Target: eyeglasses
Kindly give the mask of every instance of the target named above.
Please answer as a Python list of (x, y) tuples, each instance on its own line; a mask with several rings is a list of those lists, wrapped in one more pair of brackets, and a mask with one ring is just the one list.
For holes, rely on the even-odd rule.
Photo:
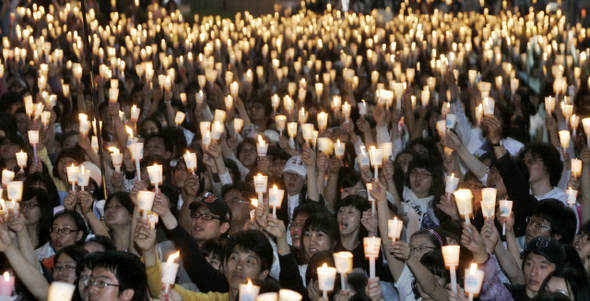
[(206, 221), (210, 221), (214, 219), (220, 220), (220, 217), (209, 213), (204, 213), (202, 214), (198, 212), (190, 212), (190, 217), (195, 220), (201, 218)]
[(73, 265), (69, 265), (59, 266), (57, 264), (54, 268), (57, 272), (66, 271), (74, 271), (76, 268), (77, 267)]
[(434, 247), (426, 246), (419, 246), (417, 247), (412, 247), (409, 249), (413, 252), (420, 251), (418, 252), (423, 252), (423, 251), (435, 249)]
[(415, 170), (413, 170), (410, 174), (410, 176), (418, 178), (425, 178), (432, 177), (432, 174), (431, 174), (427, 172), (419, 172)]
[(535, 228), (539, 228), (543, 230), (550, 230), (551, 228), (552, 227), (543, 224), (534, 220), (530, 217), (527, 217), (526, 220), (527, 224)]
[(100, 289), (102, 289), (108, 286), (118, 287), (120, 285), (116, 284), (113, 284), (107, 283), (101, 280), (97, 281), (92, 281), (89, 279), (84, 281), (84, 286), (87, 288), (92, 287), (96, 287)]
[(253, 153), (257, 153), (257, 150), (254, 148), (245, 148), (241, 149), (240, 153), (249, 154)]
[(62, 228), (52, 227), (51, 229), (50, 227), (50, 232), (53, 233), (60, 233), (64, 235), (68, 235), (73, 232), (77, 232), (82, 230), (74, 230), (67, 228)]
[(24, 209), (30, 209), (28, 210), (35, 208), (35, 207), (39, 207), (39, 205), (34, 203), (21, 203), (21, 207)]

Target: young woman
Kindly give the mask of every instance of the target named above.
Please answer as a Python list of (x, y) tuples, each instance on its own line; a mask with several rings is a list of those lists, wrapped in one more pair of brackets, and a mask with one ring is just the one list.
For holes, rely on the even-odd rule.
[(22, 201), (20, 205), (22, 211), (20, 211), (24, 218), (24, 222), (29, 239), (37, 254), (39, 261), (48, 257), (54, 254), (49, 242), (50, 238), (50, 229), (53, 213), (53, 207), (47, 193), (42, 189), (33, 187), (23, 190), (23, 194)]
[(366, 198), (361, 197), (357, 195), (349, 195), (340, 201), (336, 207), (336, 218), (339, 226), (341, 237), (341, 243), (344, 250), (350, 251), (354, 255), (353, 260), (353, 267), (368, 270), (364, 255), (363, 238), (367, 236), (377, 236), (377, 219), (371, 215), (369, 210), (371, 206)]
[(435, 206), (440, 202), (440, 197), (444, 192), (444, 175), (442, 169), (442, 165), (436, 164), (431, 160), (418, 156), (411, 161), (408, 167), (408, 172), (406, 180), (406, 185), (403, 192), (403, 201), (414, 208), (420, 219), (421, 229), (433, 228), (439, 225), (443, 221), (449, 217), (439, 209)]
[[(50, 230), (50, 242), (55, 252), (56, 252), (65, 247), (73, 245), (83, 245), (88, 234), (88, 230), (83, 217), (78, 212), (71, 210), (65, 210), (55, 215)], [(52, 270), (54, 261), (53, 262), (53, 256), (42, 261), (42, 263), (48, 270)]]
[(77, 263), (81, 261), (86, 254), (88, 254), (87, 250), (80, 246), (73, 245), (61, 249), (57, 252), (54, 258), (54, 264), (53, 277), (54, 281), (64, 282), (66, 283), (75, 284), (76, 278), (76, 271)]
[(131, 226), (134, 205), (128, 193), (122, 192), (116, 192), (108, 197), (105, 203), (104, 213), (104, 219), (106, 227), (110, 230), (115, 244), (118, 250), (126, 251), (129, 247)]
[(540, 291), (555, 292), (560, 293), (566, 296), (573, 301), (590, 300), (590, 284), (587, 276), (580, 272), (570, 268), (566, 268), (560, 269), (554, 271), (546, 277)]

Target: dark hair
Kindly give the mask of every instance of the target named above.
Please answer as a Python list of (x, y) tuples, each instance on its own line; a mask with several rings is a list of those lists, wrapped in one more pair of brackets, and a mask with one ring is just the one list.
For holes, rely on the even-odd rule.
[(91, 243), (99, 244), (100, 245), (104, 248), (104, 252), (113, 251), (117, 251), (116, 245), (115, 245), (113, 240), (109, 237), (101, 235), (96, 235), (86, 241), (85, 245), (87, 245)]
[(171, 139), (171, 138), (161, 132), (161, 131), (157, 134), (155, 134), (145, 138), (144, 145), (145, 146), (149, 141), (153, 139), (158, 138), (162, 139), (164, 144), (165, 150), (165, 152), (170, 152), (172, 156), (174, 152), (174, 145)]
[(237, 247), (243, 251), (253, 251), (259, 258), (261, 271), (270, 270), (274, 258), (272, 246), (265, 235), (261, 231), (255, 230), (243, 230), (245, 231), (240, 231), (233, 234), (228, 238), (224, 246), (224, 261), (227, 261), (236, 247)]
[(84, 156), (82, 152), (81, 152), (79, 148), (71, 148), (67, 149), (62, 149), (58, 155), (53, 166), (53, 175), (55, 178), (59, 178), (59, 174), (58, 170), (59, 162), (62, 158), (68, 157), (74, 159), (77, 165), (81, 164), (84, 160)]
[(69, 246), (62, 248), (58, 251), (57, 252), (54, 257), (54, 265), (56, 264), (58, 259), (62, 254), (66, 254), (67, 255), (71, 258), (77, 263), (81, 261), (82, 259), (88, 252), (87, 250), (80, 246), (72, 245), (73, 246)]
[(570, 244), (574, 238), (577, 226), (577, 220), (574, 211), (562, 202), (556, 199), (546, 199), (539, 201), (538, 206), (532, 215), (546, 221), (550, 224), (550, 236), (560, 235), (559, 241), (564, 244)]
[(28, 187), (30, 188), (23, 189), (22, 201), (28, 201), (36, 197), (40, 212), (40, 218), (37, 224), (37, 228), (38, 242), (35, 248), (39, 248), (46, 244), (50, 239), (50, 234), (49, 230), (52, 224), (53, 212), (53, 205), (49, 198), (49, 197), (45, 190), (38, 188)]
[(571, 301), (568, 296), (565, 295), (559, 292), (552, 292), (540, 291), (540, 293), (535, 296), (535, 297), (530, 300), (532, 301)]
[(240, 171), (239, 167), (235, 161), (231, 159), (224, 159), (224, 163), (229, 172), (234, 175), (233, 180), (234, 183), (239, 185), (242, 184), (242, 180)]
[(444, 240), (445, 238), (438, 233), (438, 232), (433, 229), (428, 229), (430, 230), (423, 230), (417, 231), (412, 234), (410, 239), (416, 236), (421, 235), (426, 235), (431, 243), (435, 246), (435, 250), (441, 250), (443, 245), (445, 245)]
[[(443, 160), (442, 155), (436, 145), (431, 139), (419, 137), (412, 140), (407, 148), (414, 151), (414, 159), (418, 158), (416, 157), (428, 158), (433, 161), (437, 164), (442, 166)], [(428, 155), (426, 156), (415, 151), (413, 147), (417, 145), (421, 145), (425, 147), (428, 151)], [(409, 167), (408, 170), (409, 172)]]
[[(526, 145), (519, 153), (518, 158), (522, 161), (524, 161), (524, 157), (526, 153), (530, 152), (533, 158), (542, 160), (545, 168), (549, 174), (550, 178), (550, 184), (554, 187), (558, 185), (560, 178), (561, 178), (564, 165), (561, 159), (560, 153), (555, 146), (548, 143), (543, 143), (537, 142)], [(525, 173), (528, 175), (528, 168)]]
[[(162, 156), (158, 155), (149, 155), (145, 157), (143, 157), (140, 161), (140, 168), (145, 168), (147, 171), (147, 167), (156, 164), (158, 164), (162, 166), (162, 176), (164, 183), (171, 183), (171, 170), (170, 165), (168, 160)], [(151, 186), (154, 183), (150, 183)]]
[[(443, 258), (441, 250), (436, 250), (436, 249), (428, 252), (423, 255), (420, 261), (434, 276), (438, 276), (445, 279), (446, 283), (450, 283), (450, 272), (446, 268), (444, 262), (444, 258)], [(415, 279), (412, 282), (412, 288), (416, 299), (419, 299), (421, 297), (417, 290), (417, 283)]]
[(578, 234), (582, 234), (582, 233), (588, 236), (590, 236), (590, 220), (582, 224), (578, 232)]
[(341, 199), (341, 190), (345, 188), (353, 187), (362, 181), (361, 175), (352, 168), (341, 168), (338, 174), (338, 188), (336, 192), (337, 194), (337, 199)]
[[(359, 196), (355, 194), (348, 196), (336, 203), (334, 210), (336, 219), (340, 208), (345, 207), (351, 206), (357, 209), (360, 213), (361, 219), (363, 213), (371, 208), (371, 204), (369, 202), (367, 198)], [(359, 223), (360, 229), (358, 238), (361, 239), (368, 235), (368, 231), (360, 221), (359, 217)]]
[[(318, 280), (317, 268), (321, 267), (325, 263), (329, 267), (335, 267), (335, 261), (334, 263), (333, 253), (330, 251), (323, 251), (315, 253), (308, 262), (308, 266), (307, 266), (305, 278), (305, 283), (309, 283), (312, 279), (316, 281)], [(335, 281), (335, 284), (339, 282)]]
[(145, 119), (141, 122), (141, 126), (138, 129), (138, 130), (142, 136), (146, 136), (147, 134), (144, 130), (143, 128), (145, 123), (149, 122), (150, 121), (154, 122), (156, 126), (158, 129), (158, 133), (161, 133), (162, 131), (162, 126), (158, 119), (157, 120), (156, 114), (151, 114), (153, 115)]
[(212, 258), (217, 259), (221, 261), (222, 259), (222, 251), (223, 245), (222, 245), (220, 240), (218, 239), (213, 239), (206, 240), (200, 248), (204, 256), (212, 256)]
[(325, 214), (330, 214), (329, 210), (324, 206), (323, 206), (316, 202), (309, 202), (300, 205), (295, 208), (293, 212), (293, 221), (300, 214), (304, 214), (308, 216), (308, 217), (315, 213), (320, 212), (324, 213)]
[(10, 109), (12, 105), (25, 102), (24, 101), (23, 96), (16, 92), (9, 91), (9, 92), (4, 93), (0, 99), (0, 110), (1, 112), (5, 112), (9, 110)]
[(23, 192), (28, 190), (32, 188), (38, 184), (43, 184), (44, 188), (48, 195), (48, 202), (50, 203), (51, 207), (55, 207), (60, 205), (60, 198), (59, 193), (55, 184), (55, 183), (44, 167), (44, 173), (38, 172), (32, 173), (26, 177), (23, 183)]
[(165, 182), (159, 187), (161, 193), (168, 198), (169, 208), (171, 212), (174, 216), (177, 216), (178, 208), (178, 202), (179, 198), (178, 189), (174, 186), (173, 185), (168, 183), (169, 182)]
[(147, 293), (148, 286), (147, 283), (147, 276), (145, 266), (137, 256), (126, 252), (118, 251), (113, 252), (106, 252), (102, 253), (93, 261), (93, 269), (98, 268), (103, 268), (113, 273), (119, 282), (119, 295), (127, 289), (132, 289), (134, 293), (131, 301), (145, 301), (149, 299)]
[[(339, 226), (335, 219), (329, 214), (322, 213), (320, 212), (316, 212), (307, 218), (302, 229), (302, 236), (305, 236), (306, 232), (311, 231), (319, 231), (327, 234), (330, 239), (330, 245), (331, 251), (333, 251), (340, 246), (341, 237), (340, 235)], [(305, 261), (307, 255), (304, 247), (301, 248), (302, 257)]]
[(590, 284), (586, 275), (575, 269), (569, 268), (565, 268), (561, 269), (557, 269), (550, 273), (545, 279), (541, 287), (540, 291), (542, 292), (546, 290), (548, 281), (553, 277), (563, 278), (566, 283), (570, 294), (575, 297), (574, 301), (590, 300)]
[(443, 171), (442, 164), (427, 158), (421, 156), (417, 156), (409, 163), (406, 176), (406, 186), (411, 188), (410, 181), (410, 175), (413, 170), (417, 168), (425, 169), (432, 174), (432, 185), (429, 191), (430, 195), (433, 195), (434, 197), (429, 205), (433, 210), (437, 218), (442, 222), (451, 218), (445, 213), (436, 206), (440, 203), (440, 197), (444, 194), (445, 186), (445, 180)]
[(84, 218), (77, 211), (73, 210), (69, 210), (65, 210), (60, 212), (55, 215), (53, 219), (51, 224), (61, 217), (64, 216), (70, 217), (75, 223), (78, 231), (82, 231), (83, 234), (81, 239), (77, 241), (75, 245), (79, 246), (84, 244), (86, 238), (88, 234), (88, 229), (85, 222)]

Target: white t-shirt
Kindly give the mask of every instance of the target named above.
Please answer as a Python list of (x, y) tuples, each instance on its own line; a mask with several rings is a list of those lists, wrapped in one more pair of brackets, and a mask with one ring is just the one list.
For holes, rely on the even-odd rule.
[(415, 210), (419, 217), (420, 227), (423, 228), (424, 226), (424, 221), (430, 228), (441, 223), (436, 217), (433, 210), (431, 203), (434, 198), (432, 195), (425, 198), (418, 198), (410, 188), (404, 186), (403, 201), (409, 205)]
[(564, 190), (560, 188), (556, 187), (554, 187), (554, 189), (545, 194), (541, 196), (535, 196), (535, 198), (539, 201), (546, 199), (550, 199), (551, 198), (559, 200), (565, 204), (567, 205), (567, 198)]
[(400, 275), (399, 279), (395, 282), (395, 286), (398, 292), (399, 298), (400, 301), (416, 301), (412, 288), (412, 283), (414, 280), (414, 276), (406, 264), (404, 267)]

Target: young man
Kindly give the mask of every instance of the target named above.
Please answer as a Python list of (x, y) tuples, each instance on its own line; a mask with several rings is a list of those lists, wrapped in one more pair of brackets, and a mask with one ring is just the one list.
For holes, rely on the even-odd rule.
[(137, 256), (125, 252), (115, 251), (100, 254), (93, 263), (92, 273), (89, 278), (85, 283), (87, 290), (88, 300), (93, 301), (109, 300), (110, 301), (118, 300), (123, 301), (144, 301), (148, 300), (147, 292), (147, 278), (145, 268)]
[[(198, 293), (186, 290), (176, 285), (174, 289), (184, 301), (199, 300), (221, 300), (228, 301), (237, 299), (240, 284), (247, 283), (248, 279), (257, 280), (255, 279), (264, 280), (268, 276), (273, 259), (273, 250), (267, 238), (262, 232), (255, 230), (246, 230), (235, 233), (227, 240), (224, 248), (223, 267), (225, 279), (229, 285), (229, 292), (220, 292)], [(161, 280), (161, 262), (157, 259), (155, 247), (155, 234), (143, 221), (139, 221), (135, 234), (135, 240), (139, 247), (143, 253), (148, 276), (149, 288), (152, 296), (156, 297), (160, 295), (160, 291), (162, 287)]]

